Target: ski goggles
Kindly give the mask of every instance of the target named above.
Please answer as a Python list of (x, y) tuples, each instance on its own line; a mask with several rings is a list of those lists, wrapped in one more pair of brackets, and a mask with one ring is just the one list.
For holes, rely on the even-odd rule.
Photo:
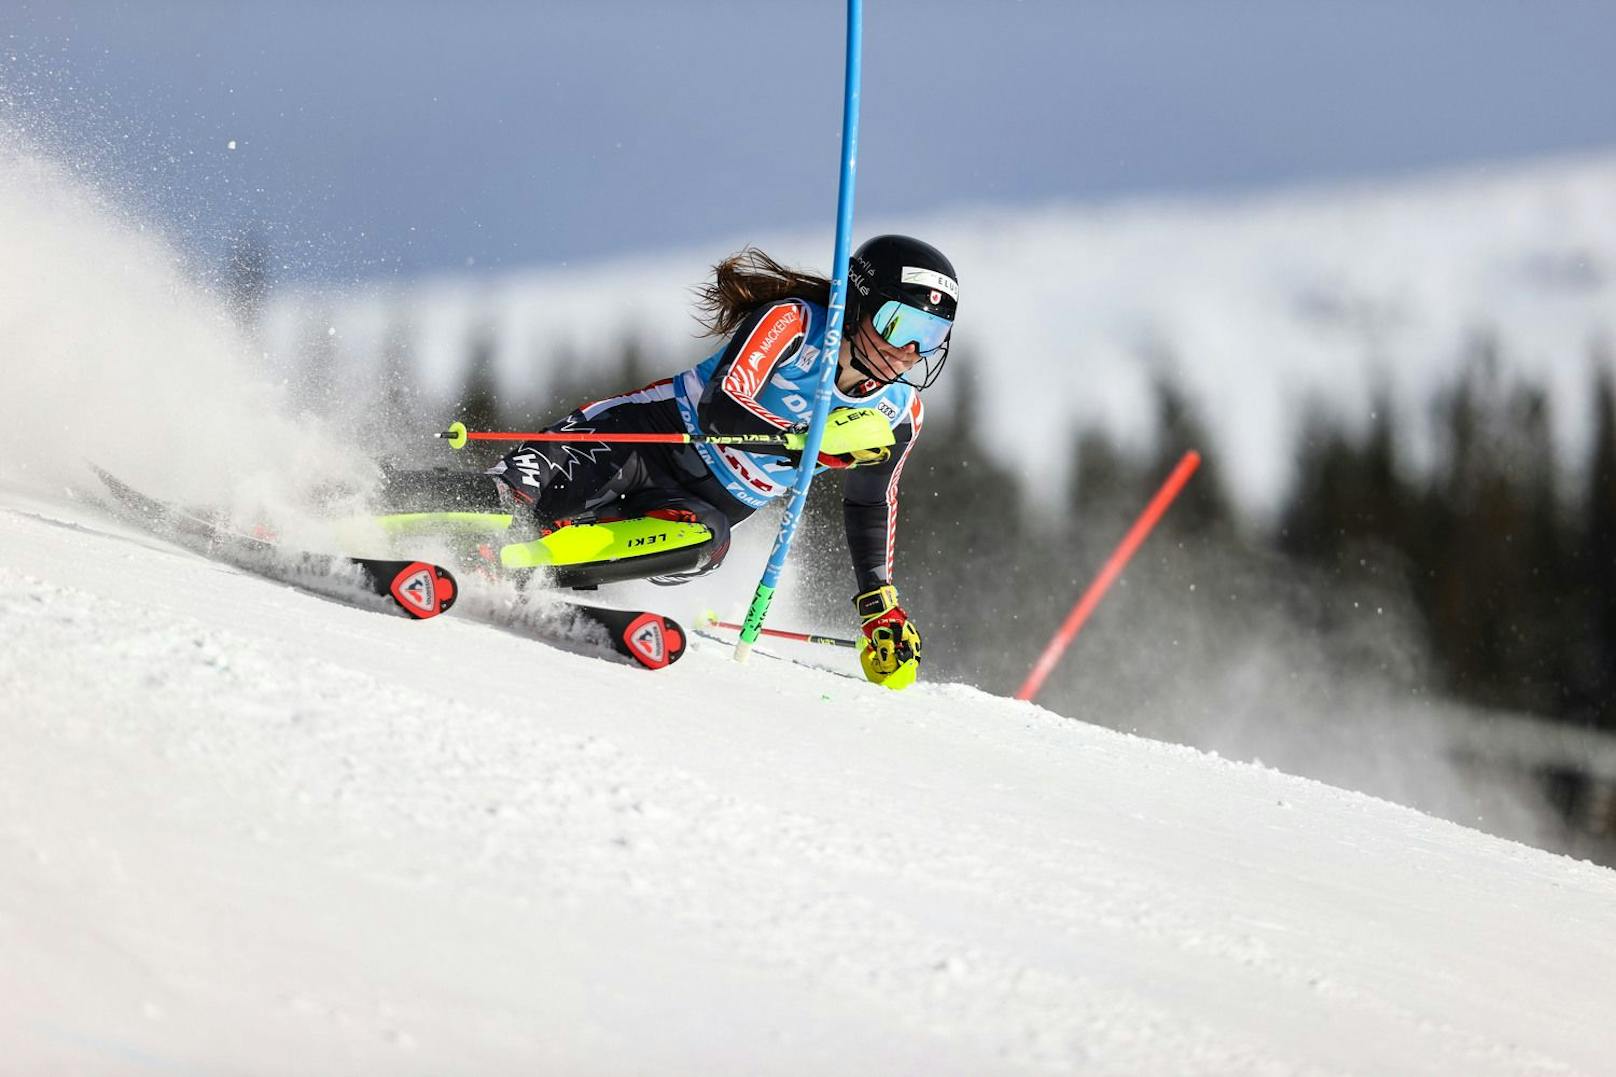
[(872, 320), (876, 334), (893, 346), (900, 348), (914, 343), (921, 356), (932, 354), (947, 343), (953, 324), (950, 320), (895, 300), (888, 300), (877, 309)]

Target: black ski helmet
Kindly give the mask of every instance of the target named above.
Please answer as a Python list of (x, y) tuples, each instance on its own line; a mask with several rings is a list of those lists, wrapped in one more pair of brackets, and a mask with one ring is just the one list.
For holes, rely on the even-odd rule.
[[(859, 325), (866, 314), (873, 318), (887, 302), (895, 301), (951, 324), (954, 320), (958, 298), (957, 275), (951, 262), (936, 247), (908, 236), (891, 234), (873, 237), (860, 245), (850, 258), (847, 309), (848, 336), (853, 342), (852, 357), (855, 368), (874, 380), (884, 381), (864, 362), (858, 342)], [(926, 388), (934, 382), (947, 358), (949, 339), (947, 335), (937, 349), (921, 352), (925, 365), (924, 379), (916, 388)]]

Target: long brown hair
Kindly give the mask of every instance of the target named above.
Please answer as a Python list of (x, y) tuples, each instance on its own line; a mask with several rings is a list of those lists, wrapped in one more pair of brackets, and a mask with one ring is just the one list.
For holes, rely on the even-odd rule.
[(723, 336), (734, 332), (749, 314), (764, 305), (788, 298), (800, 298), (822, 305), (829, 304), (830, 281), (818, 275), (785, 267), (756, 247), (749, 246), (714, 266), (712, 281), (696, 288), (698, 308), (704, 313), (697, 316), (710, 335)]

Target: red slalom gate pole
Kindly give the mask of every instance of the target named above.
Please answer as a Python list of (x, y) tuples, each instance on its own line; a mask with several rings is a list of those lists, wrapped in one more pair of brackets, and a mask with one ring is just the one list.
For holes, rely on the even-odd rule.
[(1201, 463), (1200, 455), (1192, 450), (1184, 455), (1123, 539), (1050, 641), (1015, 695), (1018, 700), (1032, 700), (1059, 661), (1068, 646), (1082, 628), (1109, 588)]

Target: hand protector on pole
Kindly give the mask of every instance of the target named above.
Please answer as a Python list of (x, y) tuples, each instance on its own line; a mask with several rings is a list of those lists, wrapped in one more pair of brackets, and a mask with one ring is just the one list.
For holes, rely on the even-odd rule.
[(856, 596), (853, 602), (861, 620), (866, 644), (859, 657), (866, 677), (872, 682), (893, 689), (900, 689), (914, 683), (918, 675), (921, 647), (921, 639), (917, 628), (898, 604), (895, 588), (888, 583)]
[[(817, 462), (822, 466), (838, 469), (873, 465), (887, 462), (896, 438), (888, 420), (873, 408), (836, 408), (828, 414)], [(788, 445), (795, 439), (803, 439), (804, 434), (787, 435)], [(796, 443), (800, 451), (801, 440)]]

